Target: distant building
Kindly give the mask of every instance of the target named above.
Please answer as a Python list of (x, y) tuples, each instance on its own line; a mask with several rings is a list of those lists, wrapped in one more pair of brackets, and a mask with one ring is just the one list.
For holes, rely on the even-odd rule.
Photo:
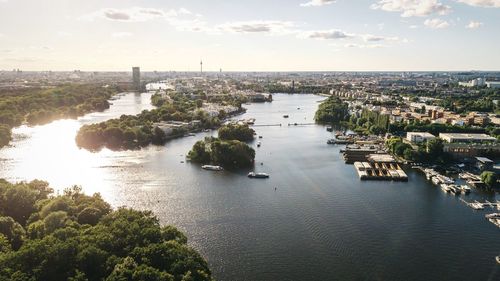
[(484, 78), (477, 78), (467, 82), (459, 82), (459, 86), (468, 87), (481, 87), (487, 84)]
[(449, 143), (482, 143), (495, 142), (496, 140), (497, 139), (486, 134), (477, 134), (455, 133), (440, 133), (439, 136), (441, 138)]
[(408, 132), (406, 138), (409, 142), (416, 143), (420, 143), (436, 138), (435, 136), (429, 133), (425, 132)]
[(500, 82), (486, 82), (487, 87), (490, 88), (500, 88)]
[(133, 82), (133, 86), (136, 91), (140, 91), (141, 89), (140, 71), (140, 68), (138, 67), (133, 67), (132, 70)]

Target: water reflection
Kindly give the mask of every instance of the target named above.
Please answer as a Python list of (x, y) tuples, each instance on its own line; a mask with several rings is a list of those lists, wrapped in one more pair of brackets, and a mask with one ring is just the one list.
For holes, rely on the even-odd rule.
[(118, 117), (123, 114), (136, 114), (146, 109), (151, 109), (149, 94), (142, 94), (126, 93), (118, 96), (112, 102), (111, 108), (103, 112), (88, 114), (76, 120), (59, 120), (46, 125), (33, 127), (23, 126), (13, 129), (14, 142), (8, 147), (0, 150), (0, 177), (13, 181), (39, 179), (43, 179), (49, 181), (51, 185), (59, 191), (64, 188), (74, 184), (84, 185), (88, 193), (107, 190), (106, 185), (115, 178), (115, 170), (127, 165), (139, 163), (141, 152), (113, 152), (105, 149), (97, 153), (90, 152), (77, 147), (74, 140), (78, 130), (82, 125), (99, 122), (109, 119)]

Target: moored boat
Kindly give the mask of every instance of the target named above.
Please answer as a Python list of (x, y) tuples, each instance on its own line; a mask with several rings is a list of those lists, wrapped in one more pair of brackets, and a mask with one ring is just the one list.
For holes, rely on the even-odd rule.
[(202, 169), (214, 171), (221, 171), (224, 169), (220, 166), (214, 165), (203, 165), (202, 167), (201, 165)]
[(460, 187), (462, 191), (462, 193), (467, 194), (469, 194), (471, 191), (470, 187), (469, 187), (466, 185), (461, 185)]
[(250, 178), (269, 178), (269, 174), (265, 173), (259, 173), (251, 172), (246, 175)]

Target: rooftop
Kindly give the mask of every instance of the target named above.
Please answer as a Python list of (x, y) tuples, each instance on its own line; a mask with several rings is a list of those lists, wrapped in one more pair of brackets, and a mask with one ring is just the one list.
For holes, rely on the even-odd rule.
[(497, 139), (486, 134), (478, 134), (458, 133), (441, 133), (440, 132), (439, 137), (444, 138), (458, 139), (475, 140), (487, 140), (494, 141)]

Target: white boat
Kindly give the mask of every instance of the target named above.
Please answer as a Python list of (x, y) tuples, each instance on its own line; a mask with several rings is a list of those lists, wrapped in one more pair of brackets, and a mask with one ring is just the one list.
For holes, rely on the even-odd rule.
[(221, 171), (224, 169), (220, 166), (212, 165), (204, 165), (203, 164), (202, 169), (214, 171)]
[(460, 187), (462, 191), (462, 193), (467, 194), (469, 194), (471, 191), (470, 187), (469, 187), (466, 185), (461, 185)]
[(486, 214), (485, 217), (487, 219), (500, 219), (500, 213), (494, 213), (490, 214)]
[(250, 178), (269, 178), (269, 174), (265, 173), (259, 173), (251, 172), (246, 175)]
[(257, 143), (257, 147), (260, 147), (261, 146), (261, 142), (259, 140)]
[(438, 185), (441, 183), (441, 179), (440, 181), (439, 177), (435, 176), (437, 177), (432, 177), (432, 178), (431, 180), (433, 184)]
[(449, 186), (447, 185), (449, 184), (444, 184), (444, 183), (440, 185), (441, 189), (445, 192), (447, 192), (447, 193), (451, 191)]

